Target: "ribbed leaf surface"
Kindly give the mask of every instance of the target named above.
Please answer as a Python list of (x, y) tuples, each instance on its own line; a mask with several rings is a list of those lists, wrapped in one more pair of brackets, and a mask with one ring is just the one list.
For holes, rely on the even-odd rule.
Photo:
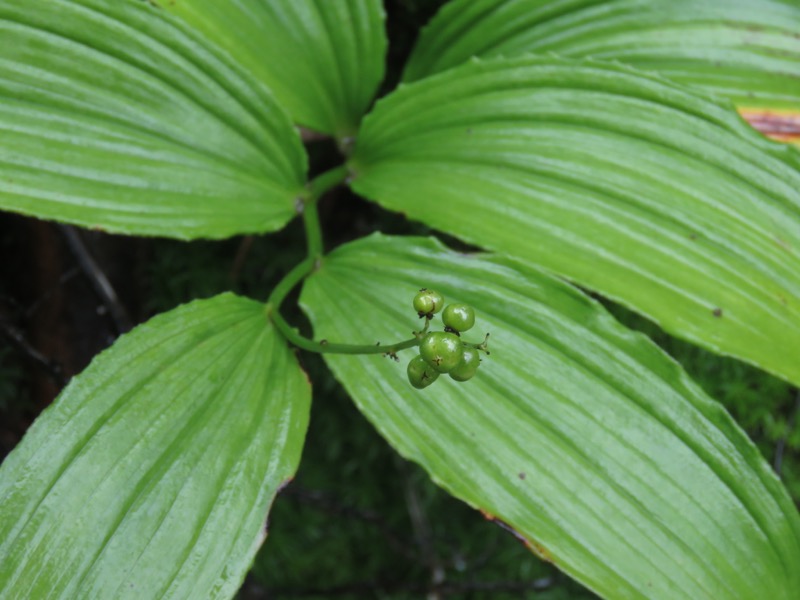
[(790, 498), (751, 443), (719, 405), (705, 396), (672, 361), (643, 336), (622, 328), (596, 303), (568, 285), (509, 258), (456, 254), (427, 239), (373, 237), (335, 250), (307, 282), (301, 298), (319, 337), (335, 341), (391, 342), (406, 338), (420, 324), (410, 302), (419, 287), (436, 288), (449, 301), (466, 302), (477, 310), (476, 328), (462, 337), (475, 342), (491, 331), (491, 356), (484, 359), (476, 378), (466, 383), (457, 383), (445, 375), (421, 392), (410, 387), (404, 371), (415, 350), (399, 352), (400, 363), (378, 356), (325, 356), (328, 363), (364, 413), (400, 453), (423, 466), (436, 482), (459, 498), (510, 525), (531, 549), (607, 598), (694, 599), (698, 600), (793, 599), (800, 595), (800, 519)]
[(720, 352), (742, 358), (800, 384), (800, 157), (795, 148), (768, 142), (727, 110), (678, 86), (621, 67), (592, 62), (520, 57), (474, 62), (402, 88), (379, 103), (365, 122), (351, 164), (354, 190), (386, 206), (479, 245), (529, 260), (619, 301), (654, 319), (670, 332)]
[(512, 56), (528, 52), (553, 52), (566, 56), (617, 60), (644, 69), (657, 71), (670, 78), (730, 98), (742, 107), (800, 109), (800, 3), (790, 0), (451, 0), (423, 32), (405, 73), (406, 80), (418, 79), (460, 64), (472, 57)]
[(261, 83), (241, 71), (200, 36), (142, 0), (51, 0), (34, 4), (24, 0), (2, 0), (0, 10), (0, 208), (117, 232), (186, 238), (230, 236), (237, 233), (270, 231), (281, 227), (294, 215), (294, 201), (304, 186), (305, 157), (297, 132)]
[(6, 599), (149, 598), (228, 598), (234, 595), (266, 534), (265, 519), (275, 493), (296, 470), (307, 424), (310, 395), (309, 384), (283, 339), (267, 325), (262, 304), (228, 295), (186, 305), (155, 318), (119, 339), (112, 348), (99, 355), (85, 372), (74, 379), (50, 409), (46, 410), (0, 468), (0, 597)]
[(157, 0), (164, 9), (178, 14), (203, 34), (223, 47), (244, 66), (269, 86), (298, 123), (315, 130), (343, 138), (354, 134), (361, 119), (371, 103), (383, 76), (387, 41), (383, 25), (385, 17), (382, 2), (378, 0), (187, 0), (179, 1)]

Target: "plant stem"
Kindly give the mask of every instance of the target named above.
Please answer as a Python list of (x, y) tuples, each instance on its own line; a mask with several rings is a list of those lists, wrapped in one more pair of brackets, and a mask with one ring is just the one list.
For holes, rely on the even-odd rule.
[(318, 258), (308, 257), (292, 269), (275, 288), (270, 296), (267, 306), (268, 315), (277, 329), (294, 345), (305, 350), (318, 353), (361, 354), (389, 354), (418, 345), (421, 339), (416, 334), (414, 338), (386, 346), (374, 345), (360, 345), (333, 343), (325, 341), (314, 341), (299, 334), (280, 314), (280, 306), (285, 297), (292, 289), (296, 285), (314, 270)]
[(427, 322), (424, 330), (408, 340), (386, 346), (376, 345), (361, 345), (329, 343), (325, 340), (315, 341), (301, 335), (280, 315), (280, 308), (283, 301), (292, 289), (319, 266), (319, 262), (323, 254), (323, 242), (317, 206), (317, 202), (322, 195), (346, 179), (348, 172), (346, 166), (342, 165), (321, 174), (308, 184), (308, 194), (302, 201), (301, 207), (307, 239), (308, 256), (291, 270), (276, 286), (268, 299), (267, 310), (268, 317), (289, 342), (298, 347), (308, 351), (320, 353), (359, 354), (392, 354), (398, 351), (418, 345), (424, 332), (427, 331)]
[(324, 252), (322, 235), (317, 205), (319, 199), (328, 191), (345, 180), (348, 174), (346, 165), (341, 165), (319, 175), (308, 184), (308, 195), (302, 200), (302, 212), (307, 241), (308, 257), (315, 258), (321, 257)]
[(322, 353), (360, 355), (375, 354), (385, 354), (390, 355), (402, 350), (419, 345), (420, 339), (416, 337), (397, 343), (389, 345), (364, 345), (329, 343), (325, 340), (315, 341), (301, 335), (286, 322), (278, 311), (273, 310), (270, 314), (272, 321), (276, 327), (290, 343), (300, 348), (311, 352)]
[(315, 200), (319, 198), (335, 186), (345, 181), (349, 173), (347, 165), (343, 164), (322, 173), (308, 183), (308, 187), (310, 194)]

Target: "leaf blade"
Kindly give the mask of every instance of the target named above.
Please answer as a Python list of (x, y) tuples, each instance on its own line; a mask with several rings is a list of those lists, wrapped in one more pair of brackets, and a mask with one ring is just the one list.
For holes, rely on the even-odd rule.
[(306, 161), (299, 137), (265, 88), (214, 52), (210, 45), (148, 4), (128, 0), (110, 5), (92, 0), (48, 2), (34, 12), (23, 1), (11, 0), (0, 9), (0, 28), (5, 42), (0, 50), (0, 126), (3, 131), (0, 147), (0, 208), (116, 232), (184, 238), (226, 237), (236, 233), (269, 231), (279, 228), (294, 215), (294, 201), (303, 191)]
[(280, 0), (276, 2), (190, 0), (186, 2), (160, 2), (164, 9), (178, 15), (229, 52), (242, 65), (266, 84), (299, 124), (321, 132), (335, 135), (340, 140), (354, 134), (361, 119), (372, 101), (383, 76), (387, 43), (383, 25), (386, 16), (380, 0), (348, 0), (336, 2), (321, 2), (317, 0)]
[(483, 247), (523, 258), (608, 296), (653, 319), (667, 331), (718, 352), (741, 358), (796, 383), (800, 381), (800, 367), (794, 359), (800, 334), (800, 177), (797, 150), (764, 140), (723, 107), (662, 80), (621, 67), (592, 62), (526, 57), (473, 63), (402, 88), (379, 103), (365, 123), (351, 163), (353, 189), (364, 196)]
[(236, 592), (264, 535), (264, 518), (275, 494), (296, 469), (308, 417), (309, 393), (307, 381), (280, 337), (266, 325), (263, 305), (227, 294), (181, 307), (137, 328), (96, 359), (83, 375), (78, 376), (37, 422), (0, 469), (0, 483), (3, 572), (0, 582), (4, 597), (229, 597)]
[(526, 52), (551, 53), (577, 58), (588, 57), (618, 61), (643, 69), (658, 72), (671, 79), (729, 99), (742, 108), (795, 109), (800, 105), (800, 43), (796, 35), (800, 29), (800, 12), (796, 4), (780, 0), (761, 0), (745, 2), (682, 0), (666, 3), (655, 0), (610, 0), (599, 2), (584, 0), (556, 3), (539, 0), (484, 0), (480, 2), (454, 0), (446, 5), (425, 29), (409, 61), (405, 76), (409, 82), (455, 66), (473, 57), (515, 56)]
[(604, 596), (618, 598), (760, 598), (767, 577), (778, 577), (773, 594), (790, 598), (800, 585), (792, 567), (799, 553), (800, 520), (790, 500), (762, 458), (721, 407), (706, 397), (671, 360), (641, 335), (626, 331), (595, 303), (565, 284), (515, 261), (496, 256), (455, 254), (430, 240), (376, 236), (334, 250), (304, 286), (301, 301), (319, 336), (332, 340), (362, 339), (366, 330), (385, 343), (400, 337), (416, 320), (409, 302), (420, 285), (441, 291), (447, 301), (466, 302), (477, 309), (479, 333), (463, 336), (469, 340), (492, 332), (491, 352), (474, 380), (460, 385), (443, 376), (424, 391), (414, 391), (405, 379), (405, 363), (414, 352), (401, 353), (401, 365), (378, 357), (324, 356), (366, 416), (403, 456), (423, 466), (437, 483), (467, 503), (508, 524), (538, 553)]

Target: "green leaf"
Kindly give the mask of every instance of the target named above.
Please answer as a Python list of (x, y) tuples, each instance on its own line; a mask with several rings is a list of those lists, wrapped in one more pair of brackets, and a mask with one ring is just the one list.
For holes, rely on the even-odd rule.
[(405, 80), (415, 80), (457, 66), (472, 57), (514, 56), (529, 52), (546, 53), (553, 52), (565, 56), (617, 60), (643, 69), (656, 71), (678, 82), (690, 84), (731, 99), (740, 106), (751, 108), (788, 108), (800, 112), (800, 5), (794, 0), (573, 0), (556, 2), (545, 0), (452, 0), (436, 16), (422, 34), (407, 66)]
[(180, 1), (156, 0), (164, 9), (179, 15), (204, 35), (224, 48), (242, 65), (267, 85), (298, 123), (311, 129), (344, 138), (354, 134), (363, 115), (370, 106), (383, 76), (387, 42), (384, 30), (385, 15), (381, 0), (184, 0)]
[(56, 598), (228, 598), (234, 596), (266, 534), (265, 519), (275, 494), (296, 470), (307, 425), (310, 395), (308, 382), (282, 337), (268, 325), (262, 304), (228, 294), (192, 303), (156, 317), (121, 338), (72, 381), (52, 406), (44, 412), (0, 468), (0, 597), (5, 599)]
[(800, 156), (794, 148), (769, 142), (726, 109), (677, 85), (618, 66), (592, 62), (522, 57), (472, 63), (401, 88), (379, 103), (365, 122), (352, 160), (353, 188), (364, 196), (483, 247), (523, 258), (608, 296), (652, 318), (667, 331), (721, 353), (737, 356), (800, 385), (800, 171)]
[(795, 599), (800, 593), (800, 517), (787, 494), (758, 452), (721, 406), (707, 397), (674, 362), (643, 335), (626, 330), (596, 303), (567, 284), (509, 258), (452, 253), (433, 240), (376, 236), (336, 249), (305, 284), (301, 301), (314, 324), (316, 335), (332, 340), (396, 341), (420, 325), (410, 303), (419, 287), (436, 289), (450, 302), (464, 302), (476, 308), (476, 328), (462, 336), (467, 341), (482, 341), (484, 331), (491, 332), (490, 353), (471, 382), (457, 383), (444, 374), (426, 390), (414, 390), (406, 379), (405, 367), (415, 351), (400, 352), (400, 363), (377, 356), (324, 356), (363, 412), (402, 455), (424, 467), (441, 487), (507, 525), (533, 550), (602, 595), (611, 598), (742, 600)]
[(141, 0), (52, 0), (34, 5), (25, 0), (3, 0), (0, 9), (0, 208), (115, 232), (184, 238), (213, 237), (278, 230), (294, 215), (294, 201), (304, 190), (306, 160), (299, 136), (266, 89), (184, 25)]

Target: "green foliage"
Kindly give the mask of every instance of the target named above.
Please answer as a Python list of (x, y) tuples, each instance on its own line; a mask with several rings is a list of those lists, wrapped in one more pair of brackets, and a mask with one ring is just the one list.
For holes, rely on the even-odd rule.
[[(759, 597), (766, 583), (754, 573), (773, 572), (777, 580), (769, 596), (789, 598), (800, 582), (783, 565), (800, 559), (800, 520), (792, 503), (756, 451), (727, 415), (644, 337), (627, 332), (596, 304), (560, 281), (504, 257), (456, 254), (429, 240), (375, 236), (338, 248), (306, 282), (301, 300), (319, 336), (346, 340), (366, 326), (381, 337), (399, 329), (407, 317), (392, 299), (413, 294), (420, 269), (425, 264), (426, 286), (480, 308), (481, 320), (496, 338), (491, 361), (468, 385), (435, 385), (423, 391), (411, 390), (397, 373), (398, 364), (368, 356), (324, 355), (328, 364), (367, 417), (403, 456), (423, 466), (445, 490), (507, 523), (537, 552), (602, 595), (637, 598), (645, 588), (654, 597), (713, 597), (720, 594)], [(731, 528), (727, 523), (750, 521), (758, 511), (758, 527)], [(690, 578), (683, 563), (686, 546), (694, 549)], [(598, 520), (596, 514), (624, 514), (626, 519)], [(343, 317), (348, 310), (364, 316), (356, 323)], [(364, 257), (370, 257), (372, 269), (364, 271)], [(560, 370), (569, 367), (568, 381)]]
[(207, 237), (220, 238), (239, 233), (272, 231), (280, 228), (294, 215), (294, 201), (303, 188), (307, 160), (296, 131), (264, 85), (235, 65), (207, 40), (179, 22), (157, 18), (153, 9), (141, 1), (57, 0), (38, 5), (34, 11), (24, 0), (5, 0), (0, 6), (0, 96), (0, 153), (0, 206), (9, 210), (115, 232), (188, 238)]
[(796, 149), (767, 142), (738, 119), (731, 110), (674, 84), (615, 65), (527, 56), (520, 58), (474, 62), (401, 88), (381, 101), (365, 120), (352, 160), (354, 191), (483, 247), (528, 260), (616, 300), (655, 320), (667, 331), (718, 352), (735, 355), (800, 385), (800, 362), (796, 358), (800, 330), (800, 174)]
[(222, 3), (215, 0), (156, 0), (163, 9), (178, 15), (197, 30), (229, 52), (243, 66), (269, 87), (296, 122), (317, 131), (333, 134), (342, 141), (356, 133), (360, 119), (371, 103), (385, 69), (386, 38), (383, 30), (384, 12), (381, 0), (349, 0), (345, 2), (320, 2), (313, 0), (273, 0), (269, 2)]
[(422, 597), (430, 586), (433, 568), (440, 568), (449, 597), (482, 600), (517, 600), (528, 597), (549, 600), (597, 598), (547, 563), (535, 559), (523, 545), (495, 523), (488, 520), (432, 483), (422, 469), (401, 459), (354, 406), (346, 392), (332, 378), (322, 362), (310, 356), (303, 362), (315, 384), (312, 415), (302, 462), (294, 483), (278, 497), (271, 512), (269, 539), (255, 561), (252, 574), (263, 594), (272, 597), (300, 597), (312, 599), (372, 597), (395, 600), (410, 600)]
[(712, 397), (722, 402), (734, 418), (750, 436), (766, 460), (774, 464), (795, 503), (800, 505), (800, 428), (797, 420), (800, 415), (800, 395), (795, 387), (758, 369), (729, 358), (713, 354), (703, 349), (672, 337), (651, 322), (617, 305), (606, 302), (607, 306), (618, 319), (627, 326), (645, 333), (684, 367), (689, 375)]
[[(308, 420), (309, 386), (294, 358), (265, 318), (261, 304), (226, 294), (207, 300), (199, 300), (159, 316), (120, 338), (65, 389), (58, 402), (43, 414), (4, 464), (0, 483), (3, 517), (0, 521), (0, 551), (4, 567), (0, 584), (5, 598), (72, 598), (83, 595), (121, 598), (194, 597), (215, 589), (218, 596), (231, 596), (237, 590), (263, 536), (264, 515), (278, 489), (291, 478), (298, 462)], [(229, 527), (231, 518), (240, 526)]]
[(743, 106), (797, 109), (800, 104), (800, 42), (796, 34), (800, 25), (796, 4), (790, 0), (733, 1), (729, 0), (669, 0), (572, 0), (556, 3), (545, 0), (453, 0), (443, 9), (423, 32), (405, 71), (405, 80), (413, 81), (456, 66), (474, 57), (514, 56), (530, 52), (617, 61), (662, 74), (672, 80), (726, 97)]
[[(255, 560), (252, 586), (268, 595), (294, 597), (308, 591), (306, 598), (348, 597), (342, 590), (352, 590), (351, 595), (377, 595), (394, 600), (418, 598), (430, 583), (431, 571), (414, 535), (406, 499), (408, 487), (414, 490), (432, 530), (430, 538), (445, 571), (445, 582), (468, 586), (470, 591), (455, 592), (452, 596), (490, 600), (523, 598), (523, 591), (480, 590), (493, 584), (531, 586), (536, 582), (548, 584), (548, 591), (529, 592), (535, 598), (576, 600), (596, 597), (536, 558), (513, 536), (435, 486), (421, 469), (400, 459), (353, 405), (348, 396), (317, 357), (305, 355), (302, 362), (314, 384), (313, 410), (302, 461), (295, 482), (277, 498), (270, 517), (269, 538)], [(609, 302), (605, 306), (625, 325), (645, 332), (684, 366), (690, 374), (713, 397), (723, 402), (771, 463), (778, 438), (767, 437), (761, 418), (788, 426), (796, 398), (790, 385), (733, 359), (723, 358), (671, 337), (646, 320)], [(160, 241), (152, 255), (153, 270), (160, 274), (150, 291), (163, 304), (172, 276), (183, 279), (185, 298), (208, 293), (208, 279), (220, 282), (213, 294), (225, 289), (238, 244)], [(271, 236), (256, 240), (238, 286), (256, 295), (265, 295), (273, 283), (264, 280), (263, 269), (271, 265), (269, 258), (281, 258)], [(795, 503), (800, 503), (800, 445), (787, 443), (781, 473)], [(281, 238), (282, 250), (290, 253), (302, 240)], [(367, 205), (353, 213), (360, 219), (375, 219)], [(303, 321), (299, 313), (287, 312), (292, 321)], [(171, 309), (175, 304), (164, 303), (161, 310)], [(397, 536), (397, 540), (387, 541), (387, 535)], [(242, 597), (249, 598), (247, 585)], [(391, 226), (400, 233), (398, 223)]]
[[(760, 102), (792, 104), (792, 91), (776, 95), (775, 74), (795, 68), (800, 9), (788, 1), (761, 0), (734, 6), (690, 0), (647, 12), (650, 1), (453, 0), (422, 35), (406, 75), (419, 81), (390, 90), (399, 65), (385, 66), (384, 6), (379, 0), (151, 1), (54, 0), (43, 5), (7, 0), (0, 7), (0, 209), (114, 231), (185, 239), (276, 231), (301, 214), (307, 254), (294, 257), (279, 240), (202, 245), (188, 262), (181, 245), (166, 246), (150, 276), (153, 311), (199, 296), (211, 296), (168, 311), (125, 335), (69, 384), (0, 468), (0, 591), (3, 597), (231, 597), (262, 541), (271, 500), (296, 470), (308, 420), (309, 388), (291, 346), (320, 354), (363, 414), (402, 456), (419, 465), (438, 485), (510, 532), (530, 550), (606, 598), (796, 598), (800, 592), (800, 514), (765, 460), (725, 411), (647, 338), (624, 327), (566, 278), (647, 315), (670, 333), (800, 383), (800, 154), (762, 139), (740, 121), (731, 107), (681, 85), (693, 81), (739, 100), (756, 90)], [(754, 428), (762, 451), (784, 457), (790, 485), (796, 481), (796, 401), (787, 386), (723, 361), (653, 333), (670, 351), (687, 356), (696, 377)], [(432, 578), (417, 590), (438, 590), (446, 552), (425, 513), (443, 498), (419, 473), (373, 442), (374, 459), (399, 480), (345, 503), (359, 519), (390, 492), (404, 496), (408, 516), (382, 523), (383, 538), (408, 546), (395, 532), (410, 524), (420, 561), (407, 552), (409, 579)], [(450, 234), (495, 253), (453, 252), (432, 238), (372, 236), (325, 253), (319, 200), (339, 185)], [(413, 316), (403, 301), (428, 284), (473, 308), (497, 339), (491, 360), (476, 374), (461, 363), (465, 348), (486, 350), (448, 331), (406, 333)], [(340, 157), (310, 178), (297, 124), (331, 135)], [(347, 438), (337, 415), (312, 440), (347, 478)], [(302, 282), (301, 299), (318, 339), (307, 338), (280, 314)], [(559, 48), (581, 60), (520, 54), (561, 27)], [(424, 386), (421, 360), (470, 383)], [(505, 577), (551, 577), (551, 568), (534, 562), (504, 570)], [(663, 77), (590, 58), (596, 54), (649, 68), (658, 54)], [(342, 394), (316, 365), (317, 400)], [(260, 559), (256, 572), (275, 581), (303, 576), (302, 563), (269, 575)], [(456, 332), (471, 328), (472, 314), (447, 313), (443, 326)], [(376, 580), (384, 570), (357, 552), (345, 558)], [(314, 468), (290, 497), (314, 501)], [(265, 304), (228, 294), (213, 295), (228, 286), (268, 299)], [(261, 279), (246, 270), (252, 247), (264, 269)], [(417, 354), (407, 381), (397, 353)], [(758, 50), (741, 33), (752, 25), (764, 44)], [(414, 309), (429, 318), (442, 306), (418, 301)], [(370, 109), (385, 71), (387, 96)], [(701, 47), (688, 45), (699, 28), (708, 32)], [(414, 591), (389, 581), (385, 594)], [(462, 582), (453, 558), (448, 582)], [(460, 523), (464, 505), (441, 525)], [(495, 57), (459, 65), (475, 53)], [(771, 392), (778, 415), (759, 396)]]

